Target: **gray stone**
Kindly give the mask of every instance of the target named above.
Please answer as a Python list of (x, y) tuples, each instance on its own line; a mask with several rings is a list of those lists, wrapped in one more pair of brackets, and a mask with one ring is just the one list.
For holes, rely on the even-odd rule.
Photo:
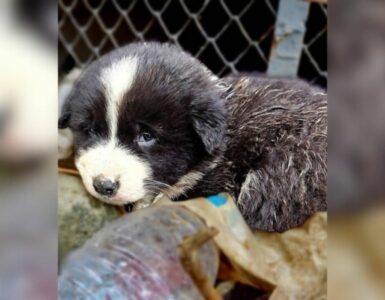
[(105, 204), (95, 199), (87, 193), (82, 183), (81, 179), (75, 176), (60, 174), (58, 180), (58, 200), (59, 232), (59, 265), (69, 252), (79, 247), (96, 232), (104, 226), (108, 222), (122, 215), (123, 211), (117, 207)]

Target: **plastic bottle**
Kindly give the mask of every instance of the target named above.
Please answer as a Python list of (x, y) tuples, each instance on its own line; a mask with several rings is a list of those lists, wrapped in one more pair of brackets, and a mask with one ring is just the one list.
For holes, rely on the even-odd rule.
[[(204, 299), (181, 264), (178, 246), (185, 237), (192, 235), (205, 226), (201, 219), (184, 207), (168, 206), (151, 207), (129, 214), (109, 224), (100, 231), (82, 247), (69, 255), (62, 266), (59, 282), (59, 295), (62, 300), (72, 299), (120, 300), (135, 299), (146, 300), (177, 299)], [(209, 241), (198, 250), (197, 255), (199, 262), (213, 284), (215, 280), (219, 262), (218, 250), (212, 241)]]

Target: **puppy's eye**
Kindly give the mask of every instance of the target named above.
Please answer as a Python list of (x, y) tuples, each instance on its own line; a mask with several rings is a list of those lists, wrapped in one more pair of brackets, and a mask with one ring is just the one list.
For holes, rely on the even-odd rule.
[(137, 141), (139, 146), (144, 147), (148, 147), (153, 145), (156, 143), (156, 139), (155, 135), (148, 131), (145, 131), (139, 134)]

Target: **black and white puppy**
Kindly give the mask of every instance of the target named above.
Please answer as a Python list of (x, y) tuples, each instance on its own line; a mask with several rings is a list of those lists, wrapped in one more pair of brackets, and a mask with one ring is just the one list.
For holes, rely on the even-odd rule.
[(197, 60), (172, 45), (153, 43), (136, 43), (113, 51), (96, 61), (87, 68), (76, 83), (65, 104), (59, 122), (60, 129), (68, 127), (74, 132), (76, 165), (87, 189), (91, 194), (103, 201), (118, 205), (135, 202), (150, 203), (159, 195), (164, 194), (176, 201), (223, 192), (228, 192), (233, 195), (247, 222), (252, 228), (271, 231), (283, 231), (301, 224), (314, 212), (326, 210), (326, 176), (327, 100), (324, 92), (301, 81), (242, 76), (219, 79)]

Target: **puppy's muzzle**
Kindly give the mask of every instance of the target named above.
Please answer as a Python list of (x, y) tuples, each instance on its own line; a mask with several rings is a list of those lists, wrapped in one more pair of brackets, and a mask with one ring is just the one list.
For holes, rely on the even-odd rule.
[(110, 197), (115, 196), (119, 188), (119, 181), (113, 181), (109, 179), (103, 178), (99, 176), (93, 180), (93, 186), (96, 192), (103, 196), (107, 196)]

